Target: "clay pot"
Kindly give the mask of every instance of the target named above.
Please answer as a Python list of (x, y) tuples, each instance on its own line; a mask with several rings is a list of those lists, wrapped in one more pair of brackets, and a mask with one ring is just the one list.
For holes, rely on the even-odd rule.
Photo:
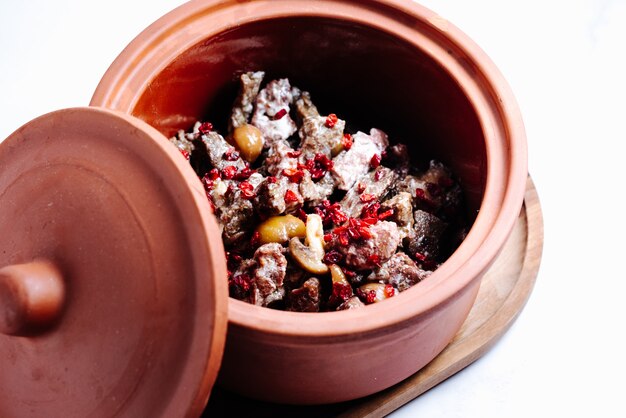
[[(196, 120), (212, 120), (222, 131), (237, 88), (236, 75), (243, 71), (264, 69), (268, 78), (289, 77), (293, 84), (310, 91), (322, 113), (336, 113), (362, 130), (377, 127), (387, 132), (392, 140), (406, 143), (415, 161), (436, 157), (452, 168), (464, 188), (473, 225), (463, 244), (429, 279), (387, 301), (358, 310), (315, 314), (274, 311), (230, 299), (228, 305), (228, 335), (218, 383), (227, 388), (253, 398), (282, 403), (311, 404), (337, 402), (368, 395), (397, 383), (426, 365), (450, 342), (468, 314), (477, 293), (482, 276), (504, 244), (521, 208), (527, 172), (525, 135), (518, 108), (506, 82), (485, 54), (466, 36), (442, 18), (408, 0), (362, 1), (198, 1), (182, 5), (147, 28), (123, 51), (103, 77), (90, 105), (110, 108), (142, 119), (166, 136), (191, 127)], [(176, 398), (177, 409), (163, 409), (172, 412), (190, 402), (188, 413), (197, 413), (210, 388), (211, 372), (198, 372), (197, 382), (185, 381), (190, 395)], [(207, 229), (212, 253), (222, 248), (215, 227)], [(171, 148), (165, 161), (182, 167), (183, 159)], [(195, 351), (193, 359), (180, 358), (186, 370), (196, 363), (206, 368)], [(189, 189), (201, 190), (199, 180), (180, 175)], [(166, 143), (152, 130), (145, 140)], [(127, 121), (120, 129), (144, 126)], [(13, 325), (7, 322), (2, 326), (13, 333)], [(111, 115), (97, 116), (104, 124)], [(211, 353), (215, 364), (221, 354)], [(222, 267), (213, 274), (224, 274)], [(47, 316), (52, 322), (57, 314)]]
[(293, 84), (311, 92), (322, 113), (335, 113), (364, 130), (375, 126), (387, 132), (392, 140), (408, 143), (413, 159), (436, 158), (446, 163), (460, 179), (469, 205), (469, 216), (475, 219), (470, 233), (455, 253), (427, 280), (388, 301), (358, 310), (313, 314), (276, 311), (229, 299), (227, 343), (218, 382), (227, 388), (250, 397), (279, 403), (314, 404), (344, 401), (378, 392), (413, 374), (436, 356), (451, 340), (468, 314), (480, 285), (480, 279), (502, 247), (520, 210), (527, 175), (525, 134), (519, 111), (510, 89), (491, 61), (469, 38), (441, 17), (410, 1), (257, 1), (246, 2), (216, 1), (191, 2), (171, 12), (142, 32), (119, 56), (102, 79), (90, 104), (124, 111), (147, 122), (168, 137), (179, 129), (189, 129), (196, 120), (210, 120), (214, 123), (226, 122), (237, 88), (236, 75), (244, 71), (264, 69), (268, 79), (287, 76)]

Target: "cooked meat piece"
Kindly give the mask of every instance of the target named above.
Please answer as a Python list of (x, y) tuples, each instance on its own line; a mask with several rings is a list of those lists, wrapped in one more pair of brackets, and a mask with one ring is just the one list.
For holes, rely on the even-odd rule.
[(202, 143), (205, 145), (210, 164), (214, 167), (221, 171), (228, 166), (234, 166), (238, 171), (246, 167), (246, 163), (241, 158), (235, 148), (226, 142), (226, 141), (221, 135), (214, 131), (212, 131), (201, 136)]
[(414, 219), (413, 216), (412, 197), (410, 193), (404, 192), (400, 192), (391, 198), (385, 201), (381, 205), (381, 211), (393, 210), (393, 215), (386, 219), (397, 223), (399, 230), (401, 239), (403, 239), (410, 234), (409, 233), (412, 228)]
[(251, 200), (246, 199), (243, 195), (236, 182), (231, 180), (224, 180), (216, 179), (209, 193), (216, 210), (216, 216), (219, 224), (222, 229), (222, 238), (227, 245), (232, 244), (244, 236), (252, 225), (254, 218), (255, 211)]
[(411, 196), (414, 204), (417, 198), (416, 189), (426, 190), (425, 183), (423, 182), (414, 175), (407, 175), (403, 177), (399, 177), (399, 180), (396, 182), (395, 187), (396, 191), (409, 193)]
[(448, 169), (441, 163), (435, 160), (431, 160), (429, 164), (429, 168), (420, 176), (420, 180), (426, 183), (430, 183), (437, 184), (443, 186), (451, 183), (451, 175)]
[(298, 155), (286, 140), (280, 140), (275, 142), (269, 150), (266, 158), (263, 163), (265, 170), (269, 175), (278, 176), (286, 169), (297, 169), (298, 159), (295, 155)]
[(397, 179), (397, 174), (392, 170), (383, 166), (379, 166), (373, 171), (369, 173), (353, 185), (340, 202), (340, 204), (345, 214), (351, 217), (359, 217), (364, 206), (385, 196), (393, 186)]
[(288, 295), (287, 310), (291, 311), (306, 312), (318, 312), (320, 308), (320, 283), (318, 279), (313, 277), (305, 281), (301, 287), (291, 290)]
[(400, 241), (400, 237), (396, 223), (385, 221), (381, 221), (369, 227), (372, 237), (368, 239), (362, 239), (351, 242), (345, 246), (335, 244), (335, 249), (344, 256), (345, 264), (350, 268), (358, 271), (372, 269), (385, 262), (395, 253)]
[(288, 79), (273, 80), (263, 89), (257, 95), (255, 108), (251, 123), (262, 131), (264, 139), (264, 147), (269, 149), (276, 141), (288, 139), (297, 129), (296, 125), (289, 115), (290, 105), (293, 99), (290, 84)]
[(247, 123), (253, 111), (253, 106), (256, 98), (259, 92), (260, 86), (265, 74), (262, 70), (257, 72), (249, 72), (245, 73), (240, 76), (240, 88), (238, 96), (235, 101), (229, 123), (229, 132), (234, 129)]
[(422, 210), (418, 210), (414, 212), (414, 227), (411, 233), (405, 240), (405, 246), (410, 254), (414, 256), (417, 253), (430, 260), (438, 260), (441, 254), (442, 247), (444, 236), (448, 225), (436, 216)]
[(279, 215), (285, 212), (286, 207), (285, 198), (285, 194), (287, 190), (287, 180), (283, 178), (276, 180), (266, 178), (259, 186), (256, 192), (256, 196), (254, 200), (257, 211), (264, 216), (272, 216)]
[(318, 182), (314, 182), (309, 171), (304, 170), (304, 174), (299, 186), (299, 190), (306, 204), (312, 207), (320, 204), (323, 200), (328, 198), (334, 192), (334, 181), (331, 175), (327, 172)]
[(288, 264), (284, 281), (284, 286), (287, 291), (300, 287), (306, 277), (309, 273), (304, 271), (300, 266), (288, 259)]
[(265, 177), (259, 173), (257, 172), (253, 172), (247, 180), (247, 182), (251, 184), (254, 188), (255, 192), (258, 187), (265, 179)]
[(365, 304), (356, 296), (354, 296), (349, 299), (337, 307), (336, 311), (354, 309), (360, 308), (365, 306)]
[(231, 297), (249, 302), (252, 291), (253, 273), (256, 263), (254, 259), (243, 259), (240, 263), (236, 270), (233, 272), (229, 282), (229, 292)]
[(383, 263), (381, 267), (373, 271), (367, 279), (371, 281), (376, 281), (392, 285), (401, 292), (412, 286), (429, 276), (432, 272), (420, 269), (417, 265), (408, 255), (402, 252), (398, 252), (391, 257), (387, 262)]
[(309, 92), (305, 91), (301, 91), (295, 88), (294, 89), (294, 102), (296, 110), (296, 113), (300, 122), (301, 123), (305, 118), (310, 117), (315, 117), (319, 116), (318, 110), (312, 102)]
[(387, 136), (383, 131), (373, 128), (368, 135), (360, 131), (353, 135), (353, 143), (351, 148), (338, 154), (333, 160), (334, 164), (332, 171), (338, 189), (343, 190), (348, 190), (363, 176), (370, 170), (372, 158), (376, 154), (380, 155), (389, 145)]
[(283, 282), (286, 274), (287, 262), (286, 258), (283, 254), (283, 248), (280, 244), (274, 243), (270, 243), (260, 246), (254, 253), (255, 266), (253, 270), (253, 281), (251, 297), (251, 303), (262, 306), (266, 306), (275, 301), (283, 299), (285, 292)]
[(314, 158), (316, 154), (322, 154), (330, 158), (332, 157), (332, 149), (338, 146), (341, 142), (345, 125), (345, 120), (338, 119), (332, 127), (328, 127), (326, 123), (328, 117), (318, 116), (314, 116), (305, 118), (299, 131), (299, 135), (301, 139), (300, 148), (301, 152), (300, 161), (303, 162), (308, 159)]
[(179, 130), (176, 136), (170, 138), (169, 141), (172, 143), (180, 150), (186, 151), (188, 154), (192, 154), (195, 149), (193, 142), (196, 139), (200, 123), (196, 122), (193, 132), (187, 133), (183, 130)]

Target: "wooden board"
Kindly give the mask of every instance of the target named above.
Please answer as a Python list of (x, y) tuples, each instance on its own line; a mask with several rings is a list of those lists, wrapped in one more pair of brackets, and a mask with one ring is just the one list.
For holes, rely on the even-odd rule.
[(365, 398), (339, 404), (308, 407), (270, 404), (247, 399), (215, 387), (203, 417), (253, 417), (257, 418), (285, 416), (312, 417), (370, 418), (385, 416), (472, 363), (481, 356), (506, 332), (522, 310), (532, 291), (540, 265), (543, 243), (543, 220), (537, 193), (533, 183), (529, 176), (522, 210), (511, 234), (501, 253), (484, 277), (475, 303), (461, 330), (447, 348), (425, 367), (411, 377), (388, 389)]

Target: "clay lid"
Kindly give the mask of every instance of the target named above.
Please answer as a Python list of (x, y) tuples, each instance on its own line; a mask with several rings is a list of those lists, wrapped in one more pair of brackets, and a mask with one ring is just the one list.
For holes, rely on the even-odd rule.
[(50, 416), (171, 416), (200, 415), (207, 400), (221, 361), (227, 324), (227, 300), (226, 269), (219, 232), (200, 182), (184, 158), (159, 132), (136, 118), (97, 108), (80, 108), (57, 111), (27, 123), (0, 145), (0, 417)]

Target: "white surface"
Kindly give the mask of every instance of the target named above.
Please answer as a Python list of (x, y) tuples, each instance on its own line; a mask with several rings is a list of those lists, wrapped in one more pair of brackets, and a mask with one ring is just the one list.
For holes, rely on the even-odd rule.
[[(626, 346), (623, 325), (626, 315), (624, 290), (625, 210), (623, 194), (626, 104), (626, 1), (599, 0), (502, 2), (485, 0), (426, 0), (421, 2), (459, 27), (487, 52), (508, 80), (519, 102), (526, 125), (530, 156), (529, 168), (538, 189), (544, 213), (545, 245), (541, 270), (532, 297), (514, 326), (492, 350), (476, 363), (391, 415), (395, 418), (419, 416), (432, 417), (626, 416), (623, 400)], [(86, 2), (78, 0), (0, 1), (0, 138), (5, 138), (18, 127), (37, 116), (59, 108), (87, 105), (99, 80), (119, 52), (145, 27), (181, 2), (176, 0)]]

